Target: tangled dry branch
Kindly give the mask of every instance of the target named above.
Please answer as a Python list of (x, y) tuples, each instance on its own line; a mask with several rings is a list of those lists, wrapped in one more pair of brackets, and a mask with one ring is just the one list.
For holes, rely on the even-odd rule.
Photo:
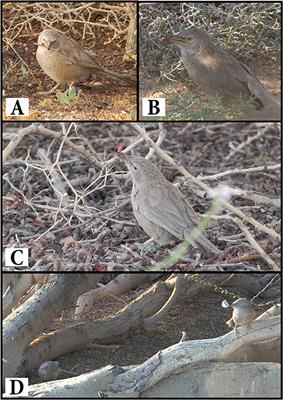
[(39, 31), (47, 27), (54, 27), (58, 29), (64, 29), (64, 33), (69, 34), (80, 40), (92, 40), (95, 44), (95, 27), (106, 28), (111, 34), (108, 40), (123, 40), (128, 33), (129, 21), (135, 8), (135, 4), (119, 3), (87, 2), (46, 2), (24, 3), (19, 2), (13, 3), (7, 2), (3, 7), (4, 16), (3, 21), (3, 35), (5, 40), (12, 43), (21, 35), (25, 36), (34, 31)]
[[(213, 266), (206, 261), (206, 268), (227, 268), (237, 265), (245, 269), (256, 269), (251, 260), (264, 260), (274, 267), (279, 256), (278, 246), (280, 211), (278, 207), (280, 172), (280, 152), (274, 152), (280, 137), (278, 124), (237, 124), (233, 123), (211, 124), (171, 124), (169, 129), (161, 124), (149, 123), (141, 125), (120, 123), (118, 132), (116, 123), (64, 123), (47, 123), (43, 126), (23, 124), (19, 131), (10, 125), (5, 125), (4, 132), (4, 234), (6, 245), (28, 245), (32, 250), (34, 261), (33, 268), (40, 269), (40, 262), (46, 268), (47, 261), (39, 257), (49, 251), (52, 260), (48, 260), (51, 269), (97, 268), (102, 266), (108, 270), (144, 269), (151, 264), (164, 258), (166, 250), (162, 249), (153, 255), (141, 255), (136, 244), (147, 239), (138, 230), (129, 205), (129, 193), (131, 184), (127, 174), (116, 161), (115, 148), (117, 144), (125, 143), (126, 151), (151, 157), (157, 161), (170, 181), (183, 186), (182, 191), (189, 194), (193, 204), (201, 203), (208, 188), (203, 182), (207, 174), (214, 187), (219, 180), (233, 188), (233, 205), (227, 206), (227, 211), (215, 219), (217, 226), (211, 230), (220, 241), (225, 260)], [(194, 262), (195, 268), (203, 268), (193, 259), (180, 260), (177, 267), (185, 269)], [(179, 171), (191, 171), (190, 182), (180, 179)], [(234, 215), (244, 219), (246, 225), (243, 230)], [(163, 161), (164, 155), (172, 155), (168, 163)], [(155, 152), (157, 147), (162, 153), (161, 160)], [(208, 205), (203, 205), (198, 209), (204, 211)], [(247, 226), (254, 240), (245, 231)], [(239, 149), (231, 155), (231, 148)], [(247, 140), (257, 135), (258, 140)], [(239, 147), (239, 143), (247, 143), (244, 147)], [(259, 150), (262, 158), (256, 158)], [(144, 140), (149, 136), (153, 142)], [(263, 136), (258, 133), (264, 130)], [(259, 254), (260, 247), (264, 250)]]

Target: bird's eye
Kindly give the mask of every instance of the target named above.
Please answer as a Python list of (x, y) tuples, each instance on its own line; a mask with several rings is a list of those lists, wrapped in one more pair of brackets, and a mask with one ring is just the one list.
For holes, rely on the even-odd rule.
[(189, 41), (193, 39), (191, 37), (187, 37), (188, 42)]

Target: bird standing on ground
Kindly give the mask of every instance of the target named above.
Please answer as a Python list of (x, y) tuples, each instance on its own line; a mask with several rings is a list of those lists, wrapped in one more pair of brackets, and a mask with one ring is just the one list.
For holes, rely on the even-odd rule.
[(181, 56), (184, 66), (194, 83), (200, 87), (206, 94), (214, 96), (220, 95), (224, 103), (238, 100), (251, 99), (253, 96), (253, 104), (256, 109), (261, 109), (265, 106), (271, 119), (280, 119), (280, 101), (271, 94), (267, 92), (248, 67), (243, 63), (239, 61), (220, 47), (215, 44), (206, 32), (195, 27), (191, 27), (176, 34), (169, 41), (181, 49)]
[(130, 84), (134, 83), (133, 79), (111, 70), (101, 67), (97, 64), (95, 54), (79, 45), (76, 41), (53, 29), (45, 29), (40, 34), (38, 38), (38, 46), (36, 54), (36, 58), (43, 71), (52, 79), (57, 83), (56, 87), (61, 83), (73, 84), (77, 82), (82, 82), (86, 81), (94, 74), (104, 75), (111, 78), (120, 80)]
[(59, 366), (59, 362), (57, 361), (47, 361), (43, 363), (42, 363), (38, 369), (38, 374), (41, 379), (45, 381), (56, 380), (58, 377), (60, 373), (64, 373), (72, 375), (73, 376), (77, 376), (73, 372), (61, 369)]
[[(180, 191), (166, 179), (156, 164), (151, 161), (138, 156), (130, 156), (120, 153), (119, 156), (124, 161), (130, 172), (133, 182), (131, 197), (133, 211), (138, 223), (151, 238), (153, 240), (161, 245), (165, 245), (173, 242), (177, 240), (190, 240), (190, 235), (199, 222), (199, 218), (189, 203)], [(207, 239), (203, 233), (199, 232), (198, 238), (192, 243), (194, 247), (202, 247), (206, 252), (216, 254), (220, 253), (219, 249)]]

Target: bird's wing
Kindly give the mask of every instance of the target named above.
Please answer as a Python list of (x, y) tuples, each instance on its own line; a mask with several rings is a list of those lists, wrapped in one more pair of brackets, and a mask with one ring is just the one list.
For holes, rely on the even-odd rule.
[[(251, 94), (257, 98), (264, 107), (269, 107), (276, 110), (281, 107), (281, 105), (278, 99), (266, 90), (264, 86), (262, 85), (260, 81), (251, 71), (249, 67), (244, 64), (245, 63), (240, 62), (240, 64), (247, 74), (246, 83), (247, 87)], [(278, 114), (279, 116), (279, 111)]]
[(85, 49), (75, 40), (69, 37), (67, 37), (63, 34), (58, 34), (56, 41), (52, 42), (48, 49), (60, 53), (67, 58), (69, 64), (78, 64), (86, 68), (91, 68), (98, 67), (95, 61), (95, 57), (94, 53), (90, 51)]
[(153, 190), (142, 190), (143, 195), (142, 195), (139, 201), (139, 212), (145, 215), (149, 220), (168, 231), (177, 238), (181, 240), (184, 239), (184, 232), (190, 228), (193, 228), (198, 222), (198, 218), (193, 209), (185, 199), (181, 192), (177, 188), (170, 184), (166, 185), (157, 185), (154, 186)]
[(92, 51), (88, 50), (82, 50), (80, 54), (80, 58), (79, 62), (80, 66), (82, 66), (86, 68), (90, 68), (93, 72), (111, 77), (114, 79), (117, 79), (125, 82), (131, 84), (135, 84), (135, 80), (133, 78), (125, 76), (119, 73), (103, 67), (98, 65), (96, 61), (96, 57), (94, 53)]
[(89, 69), (94, 73), (105, 75), (111, 77), (111, 78), (120, 80), (132, 85), (135, 85), (135, 79), (121, 74), (106, 68), (104, 68), (98, 65), (95, 54), (92, 51), (84, 49), (80, 44), (73, 39), (66, 36), (62, 34), (58, 34), (56, 41), (52, 42), (48, 49), (59, 53), (65, 57), (64, 62), (68, 65), (77, 65), (83, 68)]
[(259, 81), (252, 72), (250, 68), (245, 64), (242, 62), (238, 61), (235, 57), (230, 54), (225, 52), (226, 51), (222, 51), (222, 53), (225, 58), (225, 69), (229, 69), (230, 75), (234, 77), (232, 78), (239, 82), (248, 90), (249, 90), (247, 81), (251, 78), (255, 80), (261, 85)]

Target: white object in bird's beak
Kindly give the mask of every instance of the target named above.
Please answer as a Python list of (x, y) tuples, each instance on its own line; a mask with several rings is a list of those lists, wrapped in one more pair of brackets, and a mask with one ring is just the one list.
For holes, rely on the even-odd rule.
[(229, 308), (230, 307), (229, 303), (225, 300), (223, 300), (221, 304), (223, 308)]

